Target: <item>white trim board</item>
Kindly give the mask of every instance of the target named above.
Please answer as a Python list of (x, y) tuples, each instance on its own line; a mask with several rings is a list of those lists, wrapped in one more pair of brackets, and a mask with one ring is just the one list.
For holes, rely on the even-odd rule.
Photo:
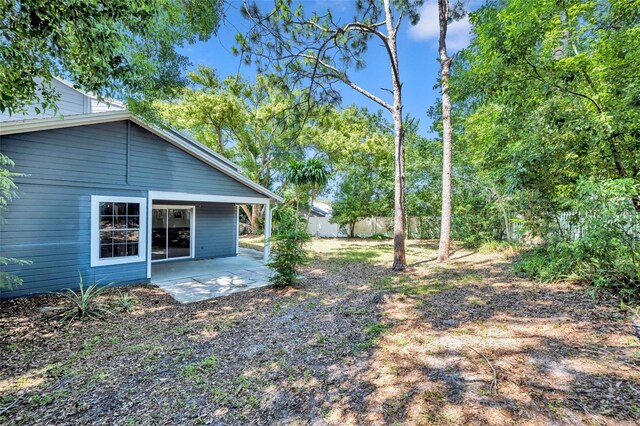
[(199, 194), (157, 191), (149, 191), (149, 197), (152, 201), (155, 200), (174, 201), (205, 202), (243, 204), (267, 204), (270, 202), (270, 198), (249, 197), (239, 196), (227, 196), (221, 195)]
[(9, 121), (3, 122), (0, 128), (0, 136), (22, 133), (88, 125), (106, 123), (129, 120), (217, 170), (259, 193), (278, 202), (282, 202), (283, 198), (249, 179), (238, 171), (239, 167), (224, 157), (196, 141), (176, 131), (160, 129), (125, 110), (84, 114), (68, 115), (63, 118), (57, 117)]

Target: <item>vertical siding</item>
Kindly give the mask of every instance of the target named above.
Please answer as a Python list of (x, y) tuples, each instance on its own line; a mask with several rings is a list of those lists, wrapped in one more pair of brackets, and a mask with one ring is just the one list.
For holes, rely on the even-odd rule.
[[(11, 201), (5, 213), (6, 222), (0, 225), (0, 256), (30, 260), (32, 265), (2, 267), (6, 271), (17, 274), (25, 281), (17, 290), (0, 292), (0, 297), (5, 298), (65, 289), (77, 285), (79, 272), (86, 282), (117, 283), (146, 281), (146, 262), (90, 268), (90, 195), (146, 197), (148, 190), (224, 195), (262, 196), (254, 191), (134, 124), (130, 123), (130, 145), (127, 147), (127, 121), (112, 123), (18, 134), (1, 137), (0, 144), (1, 151), (16, 163), (15, 171), (26, 175), (15, 179), (19, 189), (19, 197)], [(196, 258), (228, 256), (235, 254), (235, 207), (230, 204), (197, 203), (196, 212)]]

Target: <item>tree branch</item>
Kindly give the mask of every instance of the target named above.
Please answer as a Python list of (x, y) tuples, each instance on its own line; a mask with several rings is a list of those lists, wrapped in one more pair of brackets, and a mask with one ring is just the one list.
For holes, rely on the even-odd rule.
[(599, 104), (592, 98), (586, 95), (572, 90), (554, 83), (547, 81), (540, 73), (535, 65), (530, 62), (526, 57), (524, 60), (533, 70), (536, 76), (540, 81), (544, 83), (552, 86), (560, 90), (588, 100), (595, 106), (599, 114), (603, 114), (603, 111)]
[(370, 99), (377, 103), (386, 109), (391, 111), (393, 107), (382, 99), (359, 86), (351, 81), (346, 73), (342, 72), (336, 68), (317, 57), (309, 54), (297, 53), (299, 54), (293, 54), (316, 62), (316, 63), (329, 70), (333, 72), (333, 77), (341, 81), (346, 84), (353, 89)]

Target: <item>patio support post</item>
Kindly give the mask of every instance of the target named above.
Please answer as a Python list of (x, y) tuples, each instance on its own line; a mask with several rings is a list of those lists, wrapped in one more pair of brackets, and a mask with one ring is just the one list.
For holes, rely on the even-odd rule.
[(272, 217), (271, 210), (270, 201), (265, 204), (265, 214), (264, 237), (264, 259), (265, 265), (268, 261), (270, 256), (270, 243), (271, 233)]

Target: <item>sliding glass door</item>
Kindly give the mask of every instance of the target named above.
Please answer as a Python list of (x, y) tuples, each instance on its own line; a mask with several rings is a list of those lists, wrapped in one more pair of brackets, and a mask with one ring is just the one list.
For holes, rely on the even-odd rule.
[(188, 258), (193, 256), (192, 249), (192, 235), (194, 215), (194, 206), (153, 206), (152, 219), (152, 260), (164, 260), (171, 259)]

